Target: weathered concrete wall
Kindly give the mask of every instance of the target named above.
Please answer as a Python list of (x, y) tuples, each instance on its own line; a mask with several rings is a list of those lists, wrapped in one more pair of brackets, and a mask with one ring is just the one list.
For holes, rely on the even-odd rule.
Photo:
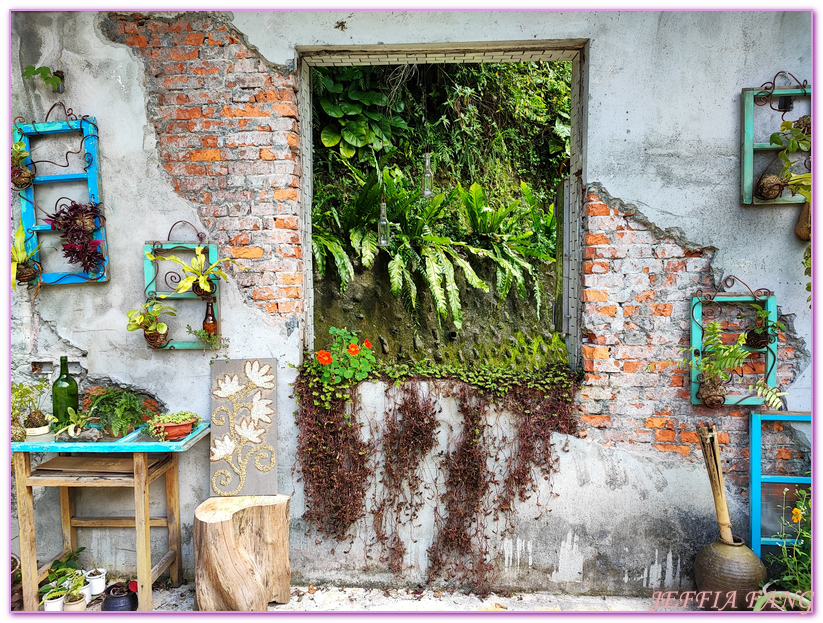
[[(588, 207), (606, 204), (610, 217), (628, 223), (625, 206), (637, 206), (650, 223), (668, 230), (673, 244), (716, 249), (711, 262), (686, 270), (697, 275), (731, 272), (750, 284), (775, 290), (783, 315), (794, 314), (794, 334), (809, 342), (811, 324), (800, 263), (804, 246), (792, 235), (799, 207), (742, 207), (739, 202), (739, 91), (760, 85), (785, 68), (801, 78), (810, 78), (810, 12), (665, 13), (661, 12), (255, 12), (118, 16), (92, 13), (12, 13), (12, 115), (40, 121), (58, 97), (76, 112), (96, 116), (100, 129), (102, 199), (106, 210), (112, 277), (107, 284), (43, 288), (33, 306), (26, 290), (12, 296), (12, 379), (27, 379), (30, 361), (56, 361), (61, 353), (80, 363), (86, 384), (106, 378), (152, 391), (173, 410), (188, 408), (208, 414), (209, 365), (202, 353), (148, 351), (139, 335), (125, 332), (125, 312), (142, 302), (142, 241), (164, 238), (171, 224), (182, 218), (199, 224), (250, 271), (232, 274), (221, 293), (223, 332), (231, 341), (229, 356), (278, 357), (278, 480), (282, 492), (292, 495), (292, 554), (294, 576), (319, 581), (340, 577), (352, 582), (389, 581), (387, 573), (362, 571), (362, 555), (324, 555), (333, 545), (316, 546), (300, 519), (304, 508), (301, 486), (292, 476), (296, 448), (289, 385), (301, 356), (306, 293), (299, 279), (307, 241), (300, 239), (299, 158), (294, 149), (307, 121), (296, 117), (295, 45), (589, 39), (586, 170), (580, 173), (595, 195)], [(691, 583), (690, 555), (714, 538), (712, 502), (699, 456), (684, 429), (700, 417), (673, 387), (647, 398), (649, 405), (634, 408), (628, 394), (642, 391), (632, 383), (647, 360), (659, 360), (657, 352), (633, 356), (634, 374), (615, 352), (627, 332), (619, 282), (602, 287), (584, 283), (584, 288), (606, 291), (607, 319), (591, 316), (588, 330), (609, 352), (588, 351), (587, 361), (607, 366), (605, 386), (588, 382), (581, 421), (589, 432), (584, 440), (570, 439), (555, 478), (550, 520), (529, 523), (528, 507), (520, 514), (513, 542), (491, 542), (503, 586), (551, 587), (576, 592), (636, 593)], [(185, 455), (180, 469), (185, 568), (192, 569), (191, 526), (194, 507), (208, 494), (208, 447), (204, 442)], [(96, 558), (124, 571), (134, 567), (129, 531), (80, 531), (80, 545), (94, 545)], [(44, 557), (59, 551), (55, 491), (38, 497), (38, 550)], [(803, 373), (790, 387), (789, 408), (810, 409), (810, 380), (802, 357), (786, 358), (786, 378)], [(57, 97), (41, 83), (21, 80), (20, 69), (30, 63), (67, 71), (67, 93)], [(80, 512), (130, 513), (129, 495), (81, 494)], [(649, 314), (668, 333), (686, 335), (679, 301), (648, 300), (672, 308), (669, 316)], [(719, 420), (737, 449), (745, 442), (745, 419), (726, 412)], [(731, 500), (736, 531), (745, 534), (744, 482), (734, 482)], [(618, 223), (586, 221), (585, 225), (613, 245)], [(430, 534), (422, 534), (410, 577), (420, 577)], [(380, 409), (380, 389), (372, 386), (365, 409)], [(657, 234), (645, 244), (650, 248), (669, 241)], [(158, 530), (153, 548), (160, 553), (165, 537)], [(608, 272), (629, 276), (612, 263)], [(610, 387), (616, 396), (592, 394)], [(769, 231), (769, 242), (752, 245)], [(441, 417), (457, 418), (452, 406)], [(732, 456), (738, 473), (742, 454)]]

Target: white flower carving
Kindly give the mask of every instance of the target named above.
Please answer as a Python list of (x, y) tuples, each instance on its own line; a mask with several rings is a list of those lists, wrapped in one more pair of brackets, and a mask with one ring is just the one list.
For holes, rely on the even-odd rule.
[(269, 406), (272, 401), (268, 399), (264, 399), (262, 391), (258, 391), (252, 398), (252, 403), (250, 409), (250, 415), (251, 419), (255, 425), (258, 425), (261, 421), (269, 424), (273, 421), (270, 416), (275, 413)]
[(256, 387), (264, 389), (274, 389), (274, 374), (268, 374), (271, 367), (268, 363), (262, 366), (256, 359), (255, 362), (247, 361), (244, 368), (245, 374)]
[(223, 379), (217, 379), (218, 389), (213, 392), (216, 397), (227, 398), (239, 392), (242, 388), (239, 382), (237, 375), (233, 376), (226, 375)]
[(254, 427), (254, 423), (248, 418), (244, 418), (239, 423), (235, 424), (235, 431), (241, 436), (256, 444), (262, 443), (262, 436), (266, 433), (265, 429), (258, 429)]
[(232, 455), (236, 447), (229, 433), (227, 433), (222, 438), (216, 439), (215, 438), (214, 445), (210, 448), (211, 452), (210, 462), (215, 462)]

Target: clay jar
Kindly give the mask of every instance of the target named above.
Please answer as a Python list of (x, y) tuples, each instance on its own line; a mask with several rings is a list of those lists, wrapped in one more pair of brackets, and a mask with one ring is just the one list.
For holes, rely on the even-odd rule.
[(760, 585), (768, 579), (765, 567), (755, 553), (745, 545), (742, 538), (734, 535), (732, 544), (720, 539), (702, 548), (696, 555), (694, 566), (697, 592), (723, 593), (717, 598), (713, 595), (704, 605), (705, 609), (728, 610), (747, 610), (749, 593), (759, 591)]
[(137, 594), (133, 592), (122, 583), (116, 583), (106, 588), (104, 592), (104, 599), (101, 609), (104, 611), (136, 611), (138, 607), (138, 601)]

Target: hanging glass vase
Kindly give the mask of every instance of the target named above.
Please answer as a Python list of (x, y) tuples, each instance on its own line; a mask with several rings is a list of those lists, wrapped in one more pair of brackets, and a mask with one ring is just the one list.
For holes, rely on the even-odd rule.
[(378, 224), (378, 246), (385, 247), (389, 246), (389, 224), (386, 213), (386, 203), (381, 201), (380, 208), (380, 218)]
[(426, 152), (424, 155), (425, 159), (422, 181), (422, 198), (429, 198), (433, 197), (433, 175), (431, 169), (430, 153)]

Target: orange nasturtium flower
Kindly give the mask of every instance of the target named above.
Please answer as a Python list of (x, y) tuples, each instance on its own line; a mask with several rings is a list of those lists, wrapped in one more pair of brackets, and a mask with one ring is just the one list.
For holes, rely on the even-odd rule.
[(364, 342), (364, 347), (368, 349), (370, 349), (373, 347), (368, 339), (365, 339)]
[(317, 353), (316, 358), (321, 365), (327, 365), (332, 363), (332, 356), (328, 351), (322, 350)]
[(799, 523), (802, 519), (802, 511), (798, 508), (794, 508), (792, 511), (792, 521), (795, 523)]
[(353, 343), (349, 345), (347, 351), (350, 355), (354, 356), (358, 355), (360, 351), (360, 347), (357, 344)]

